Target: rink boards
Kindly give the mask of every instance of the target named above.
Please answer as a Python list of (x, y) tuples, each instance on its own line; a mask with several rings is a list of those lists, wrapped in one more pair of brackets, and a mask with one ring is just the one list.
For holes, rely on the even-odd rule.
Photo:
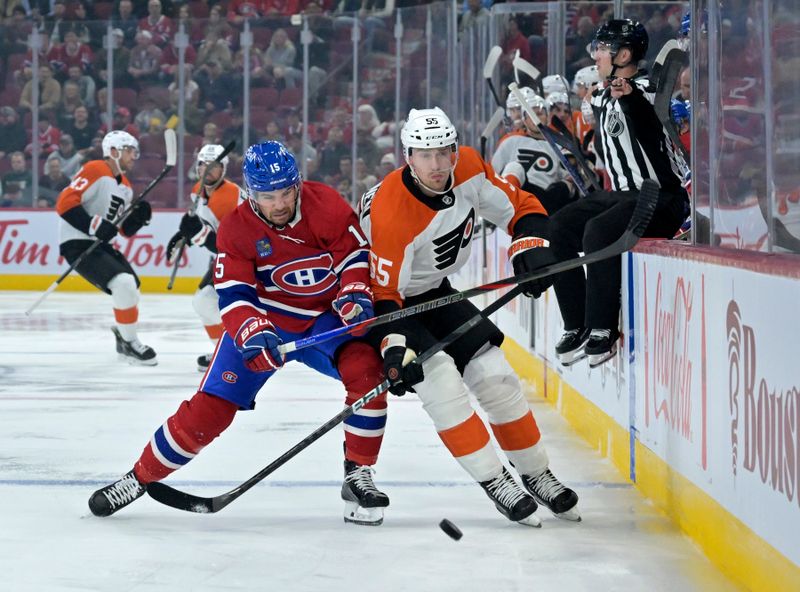
[[(796, 349), (800, 332), (800, 267), (794, 258), (756, 253), (743, 254), (698, 248), (680, 242), (646, 241), (624, 257), (622, 305), (623, 348), (615, 360), (591, 371), (585, 361), (564, 369), (554, 359), (553, 349), (564, 328), (552, 290), (533, 304), (521, 298), (497, 315), (497, 323), (515, 341), (504, 346), (513, 364), (531, 383), (536, 394), (552, 401), (580, 434), (605, 455), (692, 538), (723, 571), (752, 589), (797, 590), (800, 582), (800, 368)], [(459, 282), (460, 288), (511, 273), (505, 260), (506, 236), (493, 233), (488, 236), (486, 270), (477, 247)]]

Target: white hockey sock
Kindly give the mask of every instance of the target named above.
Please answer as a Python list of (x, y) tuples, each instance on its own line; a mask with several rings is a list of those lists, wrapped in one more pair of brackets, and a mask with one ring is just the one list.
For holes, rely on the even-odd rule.
[(114, 277), (108, 284), (108, 288), (111, 292), (117, 327), (123, 339), (130, 341), (137, 338), (137, 324), (138, 312), (136, 308), (139, 301), (139, 293), (134, 276), (128, 273), (121, 273)]

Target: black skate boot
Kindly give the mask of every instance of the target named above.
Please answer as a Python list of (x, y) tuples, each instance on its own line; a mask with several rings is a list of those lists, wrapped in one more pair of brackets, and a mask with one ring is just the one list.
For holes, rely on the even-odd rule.
[(207, 371), (213, 357), (213, 354), (206, 354), (198, 357), (197, 360), (197, 370), (204, 373)]
[(589, 366), (592, 368), (596, 367), (614, 357), (617, 351), (617, 344), (620, 335), (618, 329), (592, 329), (588, 340), (585, 345), (584, 350), (588, 358)]
[(537, 476), (521, 475), (522, 481), (526, 488), (539, 503), (547, 507), (557, 517), (579, 522), (581, 518), (576, 506), (579, 498), (576, 493), (559, 482), (549, 469), (546, 469)]
[(117, 328), (113, 326), (112, 330), (116, 339), (116, 349), (120, 359), (125, 361), (132, 365), (138, 365), (153, 366), (157, 365), (156, 353), (151, 347), (144, 345), (137, 339), (130, 341), (124, 340)]
[(542, 523), (534, 513), (538, 507), (537, 502), (522, 489), (504, 466), (502, 473), (493, 479), (479, 483), (495, 504), (496, 508), (505, 516), (512, 521), (531, 526), (540, 527)]
[(560, 362), (564, 366), (570, 366), (586, 357), (584, 347), (589, 337), (590, 331), (584, 327), (576, 329), (565, 331), (561, 338), (555, 347), (555, 353)]
[(93, 515), (100, 517), (107, 517), (133, 502), (144, 494), (146, 490), (145, 486), (139, 482), (135, 475), (133, 469), (117, 481), (94, 492), (90, 498), (88, 504)]
[(344, 521), (357, 524), (375, 526), (382, 524), (383, 520), (384, 508), (389, 506), (389, 497), (375, 487), (372, 478), (373, 469), (369, 466), (359, 465), (352, 461), (344, 460), (344, 466), (345, 478), (342, 486), (341, 495), (345, 503)]

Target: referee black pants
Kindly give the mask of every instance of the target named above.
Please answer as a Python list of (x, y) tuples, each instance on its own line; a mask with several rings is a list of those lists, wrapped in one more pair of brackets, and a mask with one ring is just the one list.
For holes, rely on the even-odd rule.
[[(613, 192), (594, 192), (593, 194), (565, 206), (549, 219), (550, 243), (556, 257), (561, 261), (576, 257), (582, 251), (587, 254), (600, 250), (617, 240), (627, 227), (635, 207), (639, 191)], [(582, 268), (560, 274), (555, 278), (554, 287), (566, 330), (584, 327), (591, 329), (613, 329), (618, 327), (621, 280), (621, 256), (615, 256), (587, 266), (585, 276)], [(687, 196), (660, 191), (657, 207), (644, 236), (654, 238), (672, 238), (686, 218)]]

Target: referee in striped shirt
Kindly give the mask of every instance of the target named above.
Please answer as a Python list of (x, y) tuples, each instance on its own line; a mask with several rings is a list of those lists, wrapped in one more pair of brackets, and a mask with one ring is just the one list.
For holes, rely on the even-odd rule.
[[(644, 179), (654, 179), (661, 187), (658, 205), (645, 237), (672, 238), (688, 213), (688, 196), (681, 184), (681, 175), (673, 158), (672, 145), (654, 110), (654, 97), (645, 71), (638, 70), (638, 63), (646, 54), (649, 40), (646, 30), (640, 23), (627, 19), (609, 20), (599, 28), (592, 44), (592, 55), (604, 84), (592, 93), (591, 103), (595, 118), (595, 146), (610, 176), (613, 190), (596, 192), (561, 209), (550, 218), (551, 247), (559, 261), (572, 258), (582, 251), (588, 254), (609, 245), (621, 236), (632, 215)], [(556, 346), (556, 353), (562, 364), (569, 365), (587, 356), (591, 368), (601, 364), (615, 356), (619, 335), (618, 324), (620, 307), (621, 257), (613, 257), (588, 266), (585, 277), (582, 268), (562, 274), (554, 280), (566, 331)]]

